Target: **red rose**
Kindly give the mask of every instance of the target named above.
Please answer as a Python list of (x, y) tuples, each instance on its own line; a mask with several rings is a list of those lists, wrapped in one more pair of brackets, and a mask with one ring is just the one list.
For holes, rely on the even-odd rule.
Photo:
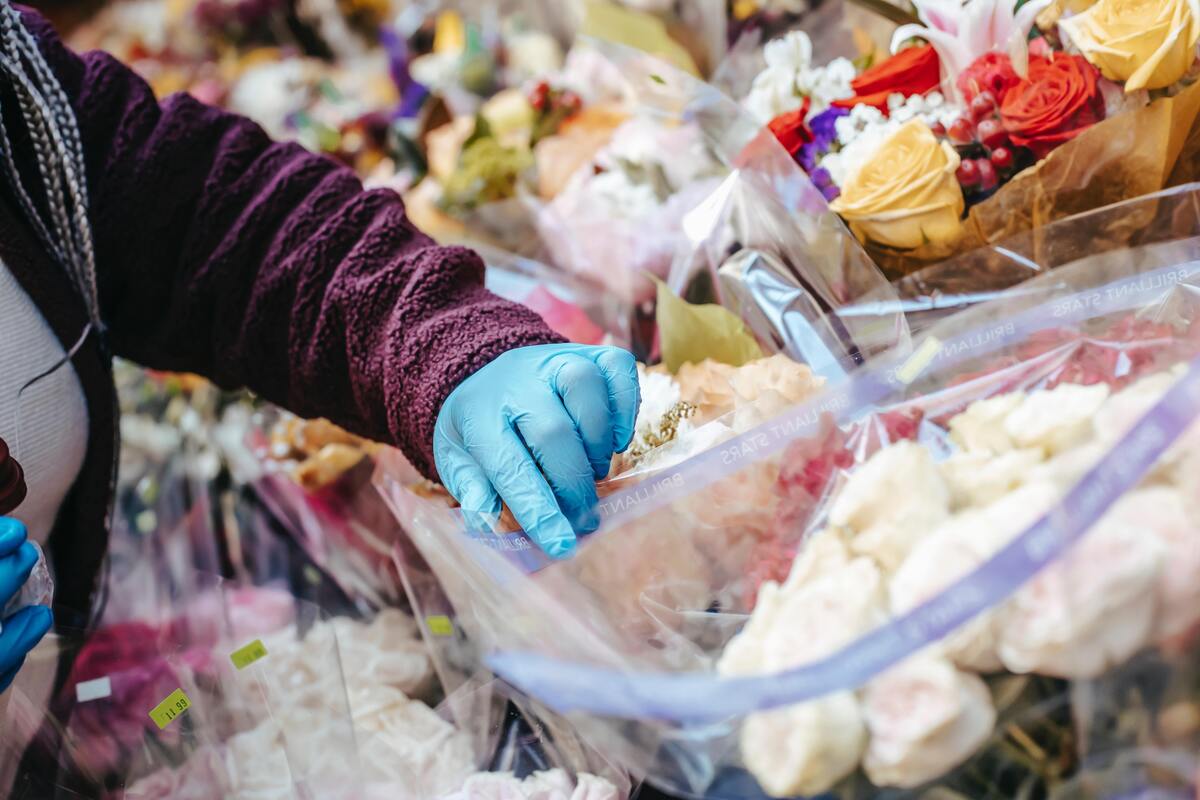
[(1028, 77), (1009, 90), (1000, 104), (1000, 118), (1015, 146), (1028, 147), (1039, 159), (1104, 117), (1104, 102), (1099, 90), (1096, 70), (1081, 57), (1054, 52), (1051, 59), (1031, 59)]
[(899, 93), (906, 97), (926, 93), (939, 87), (941, 78), (939, 58), (931, 45), (921, 45), (904, 49), (858, 75), (850, 84), (856, 93), (854, 97), (835, 101), (833, 105), (847, 109), (861, 104), (872, 105), (887, 114), (887, 99), (892, 94)]
[(812, 131), (808, 128), (806, 120), (810, 105), (810, 100), (806, 96), (800, 108), (780, 115), (771, 120), (767, 126), (792, 157), (796, 158), (802, 146), (812, 141), (813, 137)]
[(1002, 101), (1008, 91), (1022, 81), (1013, 68), (1010, 57), (1006, 54), (992, 51), (978, 58), (958, 76), (957, 85), (968, 103), (984, 91), (991, 92), (997, 103)]

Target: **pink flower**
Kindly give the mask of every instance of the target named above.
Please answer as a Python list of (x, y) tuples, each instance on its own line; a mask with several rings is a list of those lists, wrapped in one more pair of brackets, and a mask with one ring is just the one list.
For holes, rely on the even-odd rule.
[(279, 630), (292, 623), (295, 616), (295, 600), (291, 594), (281, 589), (261, 587), (239, 587), (227, 589), (216, 589), (204, 593), (190, 603), (185, 613), (173, 618), (166, 628), (165, 637), (169, 640), (195, 646), (211, 646), (223, 641), (237, 642)]
[(968, 68), (958, 75), (956, 83), (966, 101), (970, 102), (978, 95), (986, 91), (991, 93), (997, 102), (1002, 101), (1007, 91), (1020, 83), (1020, 79), (1013, 66), (1011, 58), (1005, 53), (990, 51), (975, 60)]
[[(948, 76), (957, 76), (963, 73), (979, 58), (992, 51), (1008, 54), (1018, 75), (1025, 74), (1028, 59), (1027, 38), (1037, 16), (1052, 0), (1030, 0), (1017, 11), (1016, 0), (969, 0), (964, 4), (959, 0), (914, 0), (924, 25), (909, 24), (900, 27), (894, 32), (891, 48), (896, 53), (911, 38), (923, 39), (933, 45)], [(954, 93), (952, 86), (947, 88), (947, 94)]]
[(91, 637), (79, 653), (64, 691), (73, 697), (77, 683), (108, 677), (112, 688), (111, 697), (82, 704), (75, 707), (68, 726), (77, 748), (73, 754), (82, 768), (98, 776), (119, 768), (123, 760), (152, 732), (158, 740), (173, 743), (179, 733), (171, 727), (159, 732), (147, 712), (181, 685), (180, 677), (162, 655), (162, 644), (157, 628), (141, 622), (125, 622), (102, 628)]
[(604, 331), (592, 321), (579, 306), (561, 299), (556, 294), (539, 285), (522, 302), (540, 316), (552, 330), (573, 342), (584, 344), (599, 344), (604, 338)]

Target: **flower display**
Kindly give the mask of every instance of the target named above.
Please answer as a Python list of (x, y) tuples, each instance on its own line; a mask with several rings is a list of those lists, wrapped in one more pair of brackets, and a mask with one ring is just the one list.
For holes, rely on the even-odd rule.
[(960, 162), (958, 154), (946, 142), (939, 142), (927, 125), (914, 119), (886, 139), (866, 162), (847, 179), (831, 208), (842, 216), (860, 236), (899, 248), (912, 248), (927, 242), (947, 239), (957, 230), (964, 203), (961, 189), (955, 176)]
[(1059, 25), (1069, 39), (1108, 79), (1123, 82), (1127, 93), (1143, 89), (1161, 89), (1176, 83), (1191, 71), (1196, 60), (1196, 46), (1200, 39), (1200, 4), (1193, 0), (1100, 0), (1080, 13), (1060, 19)]
[[(1103, 153), (1104, 139), (1080, 137), (1097, 126), (1129, 118), (1140, 130), (1130, 141), (1147, 143), (1152, 188), (1174, 183), (1173, 165), (1190, 157), (1191, 145), (1182, 148), (1165, 143), (1187, 139), (1198, 112), (1191, 100), (1174, 101), (1199, 72), (1200, 15), (1196, 0), (1053, 3), (1049, 0), (917, 0), (918, 24), (901, 24), (892, 35), (892, 56), (872, 64), (869, 53), (844, 94), (816, 90), (811, 41), (797, 37), (778, 41), (745, 104), (770, 129), (884, 270), (906, 271), (1026, 229), (1036, 219), (1054, 218), (1082, 210), (1074, 198), (1096, 196), (1098, 204), (1147, 189), (1131, 189), (1116, 153)], [(898, 131), (915, 118), (923, 121), (947, 156), (926, 160), (929, 138), (910, 157), (894, 158), (897, 146), (916, 147), (917, 138)], [(1097, 162), (1095, 170), (1040, 183), (1036, 176), (1056, 150), (1072, 149), (1058, 164)], [(855, 181), (875, 163), (897, 178), (891, 186)], [(1041, 210), (1027, 221), (1019, 213), (1019, 193), (1036, 197)], [(1132, 117), (1148, 106), (1169, 105), (1169, 120), (1160, 113)], [(929, 183), (937, 184), (936, 198), (924, 196)], [(961, 189), (961, 203), (952, 196), (953, 182)], [(1018, 207), (1018, 214), (1001, 211), (1009, 202)], [(1072, 211), (1053, 211), (1060, 202)]]
[[(908, 294), (925, 275), (889, 288), (887, 264), (921, 264), (991, 244), (958, 288), (971, 302), (1042, 252), (1067, 249), (1053, 236), (1033, 236), (1034, 254), (999, 243), (1011, 217), (1027, 228), (1058, 217), (1065, 197), (1108, 203), (1145, 190), (1134, 178), (1190, 182), (1200, 144), (1200, 0), (928, 0), (881, 4), (886, 23), (859, 26), (864, 9), (806, 0), (722, 3), (743, 27), (704, 26), (708, 12), (668, 0), (621, 2), (654, 20), (654, 32), (713, 50), (689, 77), (635, 50), (575, 36), (574, 9), (527, 2), (501, 20), (407, 8), (392, 19), (378, 0), (299, 0), (297, 15), (335, 5), (379, 37), (340, 34), (338, 18), (257, 51), (223, 47), (203, 68), (166, 69), (174, 54), (146, 4), (105, 13), (137, 24), (141, 63), (160, 92), (181, 88), (259, 119), (271, 133), (339, 159), (377, 188), (403, 192), (411, 222), (437, 239), (473, 245), (487, 263), (486, 288), (531, 310), (572, 342), (627, 345), (639, 356), (640, 401), (631, 442), (596, 486), (602, 523), (567, 561), (546, 561), (504, 508), (496, 539), (463, 528), (450, 495), (384, 448), (323, 421), (290, 418), (255, 436), (253, 496), (317, 564), (287, 573), (311, 597), (373, 615), (302, 620), (291, 591), (252, 589), (189, 598), (187, 613), (100, 627), (78, 651), (61, 703), (84, 681), (110, 677), (112, 696), (75, 704), (63, 725), (73, 766), (131, 797), (506, 800), (620, 800), (622, 790), (586, 769), (572, 726), (583, 716), (616, 765), (693, 796), (750, 796), (749, 782), (772, 796), (1062, 797), (1126, 790), (1098, 776), (1128, 772), (1130, 786), (1171, 776), (1182, 797), (1195, 794), (1196, 656), (1200, 633), (1200, 422), (1139, 479), (1115, 493), (1088, 474), (1100, 463), (1118, 473), (1155, 442), (1122, 440), (1190, 369), (1179, 348), (1198, 276), (1191, 261), (1102, 289), (1073, 275), (930, 332), (924, 312), (958, 313), (937, 289)], [(510, 699), (536, 709), (554, 745), (530, 773), (521, 736), (496, 737), (492, 722), (442, 692), (482, 664), (503, 676)], [(239, 12), (260, 41), (291, 10), (276, 0), (203, 0), (191, 14), (206, 41), (232, 35)], [(221, 568), (268, 560), (240, 506), (216, 508), (226, 538), (214, 549)], [(190, 691), (195, 707), (184, 723), (160, 731), (145, 711), (177, 687)], [(163, 455), (179, 450), (180, 436), (126, 417), (122, 433)], [(1095, 247), (1185, 222), (1132, 212)], [(667, 298), (719, 311), (681, 334), (666, 321)], [(766, 42), (721, 60), (727, 32), (758, 26)], [(1090, 528), (1064, 525), (1059, 509), (1103, 496)], [(270, 657), (232, 671), (229, 650), (258, 637)], [(1076, 307), (1138, 310), (1103, 332)], [(1025, 336), (1047, 286), (1057, 328)], [(1117, 250), (1093, 270), (1116, 273), (1135, 259)], [(827, 37), (826, 17), (844, 15), (855, 29)], [(559, 691), (539, 696), (514, 663)], [(811, 368), (795, 359), (852, 344)], [(395, 608), (407, 591), (426, 624)], [(1151, 306), (1131, 299), (1159, 290), (1171, 300)], [(1092, 161), (1106, 146), (1128, 165)], [(416, 500), (412, 515), (390, 504), (401, 494)], [(1095, 291), (1060, 299), (1074, 281)], [(592, 712), (608, 696), (617, 713)]]
[[(750, 621), (725, 647), (717, 669), (727, 676), (779, 671), (817, 658), (879, 628), (885, 619), (907, 614), (979, 570), (1058, 503), (1120, 436), (1173, 386), (1179, 369), (1156, 371), (1152, 359), (1127, 374), (1117, 363), (1082, 371), (1101, 350), (1078, 349), (1042, 386), (1004, 391), (974, 401), (935, 421), (946, 432), (950, 453), (935, 462), (937, 436), (918, 438), (899, 424), (878, 449), (860, 444), (852, 452), (833, 449), (828, 432), (815, 434), (805, 447), (847, 455), (831, 463), (814, 458), (798, 441), (785, 458), (775, 491), (809, 498), (779, 520), (789, 529), (819, 526), (802, 538), (785, 581), (767, 580), (760, 586)], [(1006, 696), (992, 676), (1029, 674), (1076, 680), (1100, 679), (1155, 642), (1172, 647), (1197, 627), (1196, 577), (1200, 568), (1200, 540), (1187, 514), (1186, 489), (1173, 470), (1186, 447), (1181, 442), (1149, 474), (1139, 488), (1120, 497), (1071, 549), (1031, 577), (1010, 596), (869, 681), (859, 692), (856, 716), (841, 693), (748, 716), (742, 728), (742, 761), (772, 796), (830, 791), (847, 775), (842, 759), (859, 746), (861, 773), (876, 787), (916, 788), (950, 773), (992, 742), (999, 717), (994, 698)], [(837, 719), (839, 750), (806, 736), (819, 719), (832, 730)], [(835, 593), (842, 581), (857, 588)], [(1048, 333), (1040, 347), (1055, 347)], [(814, 771), (815, 758), (828, 769)]]

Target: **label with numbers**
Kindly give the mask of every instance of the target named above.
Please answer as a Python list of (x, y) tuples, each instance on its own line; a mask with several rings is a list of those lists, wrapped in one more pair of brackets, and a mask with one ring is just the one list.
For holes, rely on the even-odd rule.
[(238, 670), (244, 669), (244, 668), (268, 655), (267, 649), (260, 639), (256, 639), (248, 644), (234, 651), (230, 656), (231, 661)]
[(190, 701), (182, 689), (176, 689), (148, 713), (151, 718), (160, 729), (164, 729), (185, 712), (190, 706)]

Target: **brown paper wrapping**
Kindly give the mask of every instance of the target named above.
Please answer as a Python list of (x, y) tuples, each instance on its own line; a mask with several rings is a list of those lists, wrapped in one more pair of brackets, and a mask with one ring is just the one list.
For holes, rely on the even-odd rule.
[(958, 236), (951, 242), (902, 251), (867, 242), (867, 251), (890, 279), (897, 279), (939, 261), (1045, 225), (1056, 220), (1195, 180), (1200, 171), (1200, 82), (1171, 97), (1160, 98), (1143, 108), (1102, 121), (1051, 153), (1046, 159), (1018, 174), (989, 199), (971, 208)]
[[(1194, 257), (1194, 239), (1200, 235), (1200, 183), (1189, 183), (1057, 221), (1044, 227), (1025, 231), (994, 246), (975, 249), (908, 275), (891, 285), (900, 298), (922, 302), (936, 297), (940, 308), (922, 316), (934, 319), (950, 311), (983, 301), (1039, 274), (1087, 258), (1093, 270), (1103, 270), (1114, 264), (1126, 270), (1131, 261), (1146, 265), (1146, 270)], [(923, 326), (910, 311), (909, 325)]]

